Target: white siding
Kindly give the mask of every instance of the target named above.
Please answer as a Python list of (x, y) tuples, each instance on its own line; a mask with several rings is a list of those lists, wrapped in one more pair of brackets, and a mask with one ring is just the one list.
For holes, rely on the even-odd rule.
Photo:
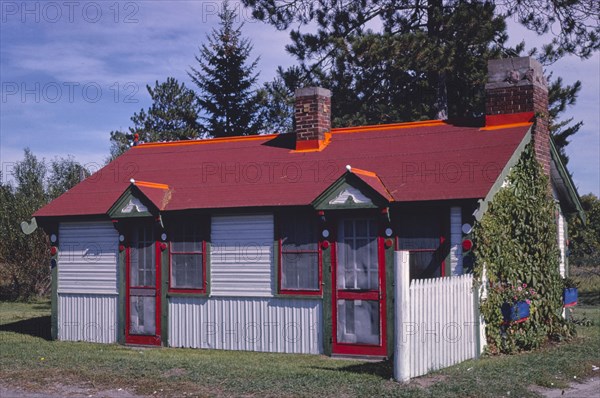
[(59, 230), (58, 284), (58, 293), (117, 294), (118, 233), (113, 227), (111, 222), (79, 222), (77, 223), (60, 223)]
[(270, 352), (322, 354), (322, 304), (320, 300), (265, 298), (206, 298), (172, 297), (169, 301), (169, 346)]
[(273, 293), (274, 281), (273, 248), (274, 242), (273, 215), (263, 215), (216, 216), (212, 218), (211, 235), (210, 270), (211, 283), (210, 287), (212, 296), (257, 297), (271, 297)]
[(451, 275), (462, 275), (463, 271), (462, 262), (462, 233), (461, 229), (462, 223), (462, 211), (461, 207), (450, 207), (450, 259)]
[(560, 252), (560, 257), (559, 270), (562, 277), (566, 277), (566, 247), (565, 230), (566, 226), (565, 219), (561, 211), (558, 217), (558, 244)]
[(117, 340), (117, 296), (113, 295), (65, 294), (58, 294), (58, 339), (68, 341), (83, 341), (101, 343), (115, 343)]

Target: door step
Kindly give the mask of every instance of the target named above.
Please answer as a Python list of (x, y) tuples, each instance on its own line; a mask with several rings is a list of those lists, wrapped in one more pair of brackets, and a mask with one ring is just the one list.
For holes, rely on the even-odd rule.
[(361, 355), (339, 354), (331, 354), (331, 358), (333, 359), (352, 360), (358, 360), (368, 362), (381, 362), (386, 360), (389, 358), (382, 356), (373, 356)]

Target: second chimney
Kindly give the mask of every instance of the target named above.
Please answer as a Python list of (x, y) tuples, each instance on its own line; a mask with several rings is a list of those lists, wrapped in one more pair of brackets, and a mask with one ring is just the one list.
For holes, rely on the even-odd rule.
[(318, 150), (322, 148), (326, 139), (326, 133), (330, 132), (331, 128), (331, 94), (330, 90), (318, 87), (308, 87), (295, 90), (295, 120), (296, 150)]
[(488, 61), (488, 82), (486, 86), (486, 114), (490, 116), (502, 114), (515, 114), (529, 112), (533, 112), (536, 118), (532, 136), (536, 157), (547, 175), (550, 173), (550, 138), (548, 120), (548, 89), (541, 64), (537, 61), (528, 57), (492, 60)]

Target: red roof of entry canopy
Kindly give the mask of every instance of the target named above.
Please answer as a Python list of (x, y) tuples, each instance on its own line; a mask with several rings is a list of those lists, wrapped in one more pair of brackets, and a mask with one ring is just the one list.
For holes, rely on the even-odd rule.
[(487, 129), (451, 125), (440, 121), (363, 127), (333, 130), (329, 144), (322, 151), (306, 152), (294, 152), (294, 134), (242, 137), (196, 141), (143, 144), (132, 148), (105, 167), (35, 213), (36, 217), (105, 214), (128, 186), (131, 178), (168, 185), (170, 196), (164, 207), (166, 211), (173, 210), (293, 205), (308, 205), (346, 171), (346, 165), (374, 173), (395, 202), (484, 198), (529, 129), (532, 123), (519, 123)]

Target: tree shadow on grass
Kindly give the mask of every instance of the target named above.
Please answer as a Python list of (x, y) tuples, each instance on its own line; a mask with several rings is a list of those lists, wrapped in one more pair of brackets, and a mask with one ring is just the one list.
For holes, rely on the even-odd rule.
[(376, 362), (367, 362), (340, 367), (325, 367), (327, 366), (319, 367), (311, 367), (314, 369), (342, 372), (373, 375), (385, 380), (390, 380), (393, 376), (393, 361), (389, 358), (388, 360)]
[(596, 305), (600, 304), (600, 293), (597, 291), (591, 291), (587, 292), (579, 292), (578, 303), (586, 305)]
[(11, 323), (0, 325), (0, 331), (12, 332), (40, 338), (50, 341), (51, 339), (51, 316), (41, 316), (39, 317), (31, 318)]

